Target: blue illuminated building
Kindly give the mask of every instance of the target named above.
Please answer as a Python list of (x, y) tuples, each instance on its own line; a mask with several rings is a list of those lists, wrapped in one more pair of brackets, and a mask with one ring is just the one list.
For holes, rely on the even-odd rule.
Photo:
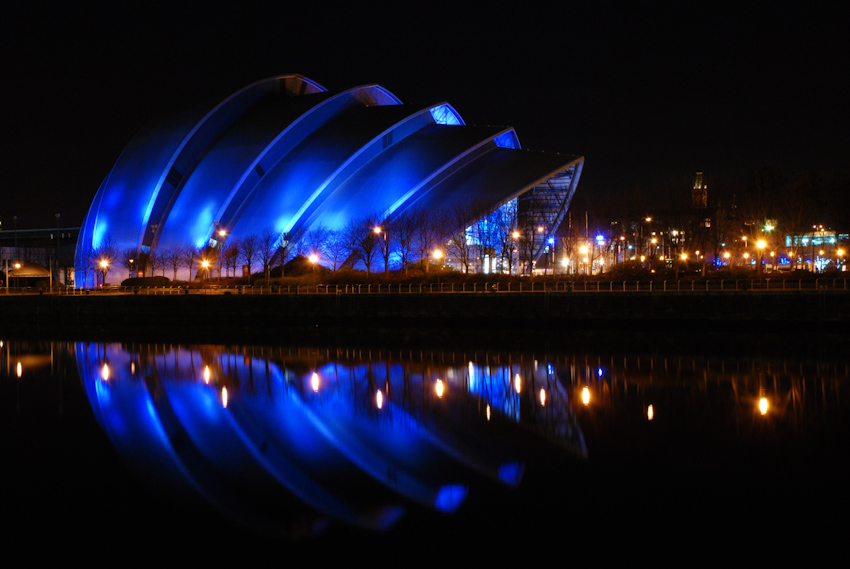
[(215, 105), (193, 109), (146, 127), (129, 143), (97, 191), (78, 238), (76, 282), (85, 287), (94, 283), (91, 271), (82, 269), (107, 245), (111, 250), (148, 254), (175, 246), (216, 247), (221, 239), (239, 239), (272, 228), (279, 242), (295, 242), (312, 229), (341, 230), (354, 220), (371, 214), (378, 223), (388, 223), (406, 211), (441, 212), (465, 209), (471, 213), (461, 223), (471, 228), (501, 210), (513, 213), (516, 227), (534, 227), (527, 259), (538, 258), (565, 215), (581, 173), (584, 158), (522, 150), (513, 127), (467, 126), (457, 111), (445, 101), (419, 105), (405, 104), (385, 88), (371, 84), (333, 92), (298, 74), (264, 79), (244, 88)]

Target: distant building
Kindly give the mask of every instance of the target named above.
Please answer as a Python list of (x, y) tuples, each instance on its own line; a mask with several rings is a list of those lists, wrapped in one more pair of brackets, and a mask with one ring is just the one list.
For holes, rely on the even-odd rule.
[(0, 271), (4, 271), (7, 260), (12, 267), (15, 263), (34, 263), (43, 267), (49, 267), (56, 282), (63, 284), (73, 284), (74, 271), (74, 252), (80, 231), (80, 227), (58, 227), (54, 228), (30, 229), (0, 229)]
[(692, 204), (695, 209), (707, 209), (707, 185), (704, 184), (703, 179), (703, 172), (697, 172), (695, 177), (694, 184), (692, 191)]

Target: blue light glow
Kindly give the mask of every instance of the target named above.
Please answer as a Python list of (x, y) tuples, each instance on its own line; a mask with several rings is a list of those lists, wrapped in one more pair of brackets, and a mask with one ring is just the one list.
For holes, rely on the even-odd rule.
[(439, 106), (432, 108), (430, 112), (436, 124), (443, 125), (463, 125), (465, 124), (459, 114), (448, 104), (444, 104)]
[[(404, 214), (408, 207), (431, 209), (475, 196), (481, 203), (502, 204), (546, 179), (546, 184), (572, 196), (584, 158), (513, 152), (521, 148), (516, 132), (510, 127), (467, 127), (459, 113), (448, 102), (426, 107), (401, 104), (397, 97), (379, 85), (358, 86), (331, 94), (307, 78), (291, 75), (260, 80), (212, 106), (201, 106), (144, 128), (126, 147), (94, 198), (78, 243), (78, 258), (109, 241), (120, 251), (162, 252), (190, 245), (199, 248), (209, 246), (214, 222), (223, 223), (234, 240), (274, 227), (279, 233), (292, 232), (294, 240), (311, 229), (343, 229), (351, 219), (376, 214), (389, 221)], [(185, 267), (176, 272), (175, 279), (189, 278)], [(82, 284), (81, 268), (77, 268), (78, 284)], [(485, 271), (495, 269), (486, 261)]]
[(105, 240), (107, 234), (107, 230), (109, 226), (107, 222), (98, 220), (95, 225), (94, 230), (92, 236), (92, 250), (96, 250), (102, 246)]
[(468, 493), (468, 487), (464, 485), (455, 484), (453, 485), (446, 485), (440, 488), (436, 499), (434, 505), (437, 510), (444, 512), (454, 512), (464, 501)]
[(493, 141), (496, 146), (501, 148), (518, 149), (520, 148), (519, 141), (515, 132), (512, 129), (504, 133), (493, 139)]
[(524, 463), (505, 463), (500, 466), (498, 472), (498, 478), (505, 483), (516, 487), (520, 482), (524, 473)]

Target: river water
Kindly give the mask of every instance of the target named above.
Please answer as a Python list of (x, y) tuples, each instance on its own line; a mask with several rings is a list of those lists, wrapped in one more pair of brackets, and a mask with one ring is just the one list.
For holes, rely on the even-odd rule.
[(33, 561), (46, 556), (94, 555), (104, 562), (172, 556), (198, 562), (226, 558), (264, 562), (277, 555), (322, 561), (379, 556), (405, 565), (427, 558), (437, 561), (504, 561), (511, 557), (609, 562), (643, 558), (671, 564), (688, 556), (820, 559), (844, 540), (850, 493), (847, 456), (850, 442), (850, 357), (846, 354), (741, 354), (708, 356), (679, 353), (634, 354), (620, 351), (453, 351), (332, 346), (262, 346), (2, 340), (0, 360), (4, 517), (14, 522), (3, 538), (8, 547), (24, 549)]

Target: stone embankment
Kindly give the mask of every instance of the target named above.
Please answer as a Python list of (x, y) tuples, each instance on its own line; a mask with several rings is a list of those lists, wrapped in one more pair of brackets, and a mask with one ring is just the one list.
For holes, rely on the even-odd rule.
[(336, 329), (367, 333), (371, 330), (457, 331), (481, 331), (490, 334), (517, 334), (542, 331), (609, 330), (733, 333), (785, 332), (796, 335), (815, 331), (844, 334), (850, 323), (850, 292), (829, 290), (823, 291), (666, 292), (598, 293), (565, 292), (533, 293), (379, 294), (325, 294), (257, 296), (218, 295), (148, 296), (96, 294), (81, 296), (0, 296), (0, 330), (4, 333), (86, 336), (178, 335), (209, 338), (273, 337), (277, 331)]

